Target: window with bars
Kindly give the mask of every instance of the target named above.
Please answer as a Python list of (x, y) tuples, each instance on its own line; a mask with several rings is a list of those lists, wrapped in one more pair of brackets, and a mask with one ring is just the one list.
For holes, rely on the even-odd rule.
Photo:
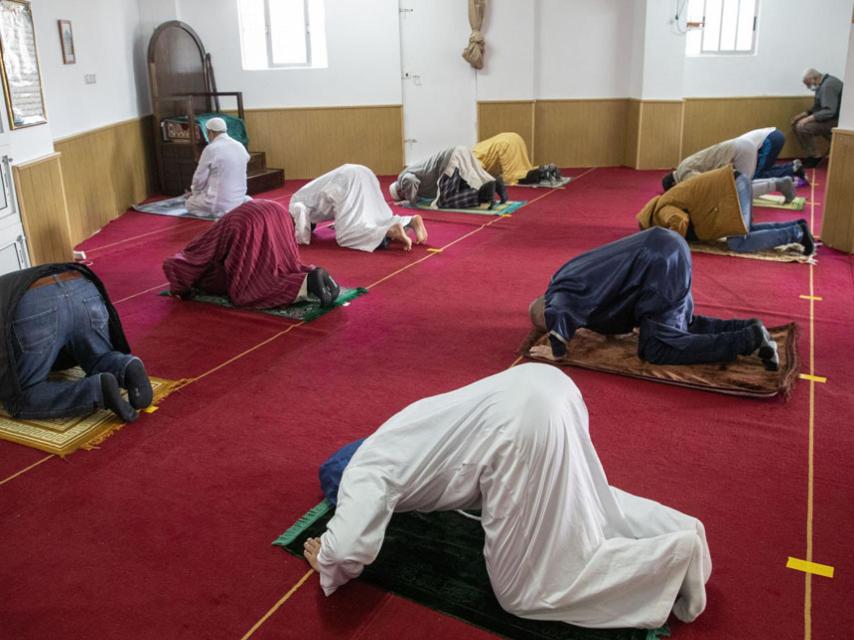
[(325, 20), (323, 0), (237, 0), (239, 16), (243, 69), (254, 70), (288, 68), (314, 68), (327, 66)]
[(686, 50), (687, 54), (692, 56), (713, 55), (747, 55), (756, 53), (759, 0), (688, 0), (686, 19), (688, 28)]

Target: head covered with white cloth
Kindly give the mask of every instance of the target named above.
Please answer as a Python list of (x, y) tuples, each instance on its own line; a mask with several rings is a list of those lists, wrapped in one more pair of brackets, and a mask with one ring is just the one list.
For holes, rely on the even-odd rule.
[(590, 627), (659, 627), (672, 611), (683, 621), (693, 620), (705, 609), (705, 583), (712, 571), (703, 526), (699, 521), (659, 504), (610, 487), (589, 436), (587, 411), (578, 388), (561, 370), (544, 364), (523, 364), (451, 392), (418, 401), (392, 417), (357, 449), (341, 478), (336, 512), (313, 555), (306, 553), (320, 573), (320, 582), (327, 596), (375, 560), (393, 511), (429, 511), (480, 508), (485, 536), (484, 556), (493, 589), (503, 609), (522, 617), (560, 621)]

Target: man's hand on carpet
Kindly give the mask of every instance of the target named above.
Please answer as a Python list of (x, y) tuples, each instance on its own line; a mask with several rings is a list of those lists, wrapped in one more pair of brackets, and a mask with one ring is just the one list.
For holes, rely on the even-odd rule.
[(308, 538), (304, 544), (304, 556), (312, 568), (319, 573), (317, 558), (319, 553), (321, 544), (319, 538)]

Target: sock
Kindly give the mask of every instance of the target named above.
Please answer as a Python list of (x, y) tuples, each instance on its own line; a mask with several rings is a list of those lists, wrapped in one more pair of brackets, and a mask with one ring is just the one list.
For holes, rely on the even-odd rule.
[(340, 292), (340, 287), (325, 269), (318, 267), (309, 273), (307, 277), (307, 290), (319, 299), (322, 307), (328, 307), (336, 300)]
[(128, 393), (128, 398), (131, 406), (135, 409), (142, 409), (148, 407), (152, 403), (153, 397), (153, 392), (149, 378), (144, 368), (142, 361), (138, 359), (134, 359), (125, 369), (124, 378), (124, 386)]
[(538, 184), (542, 179), (542, 174), (540, 168), (535, 168), (530, 170), (525, 177), (518, 181), (522, 184)]
[(775, 180), (775, 189), (783, 194), (786, 203), (792, 202), (796, 195), (794, 183), (792, 177), (783, 177)]
[(109, 373), (102, 373), (100, 376), (101, 388), (104, 408), (111, 410), (121, 418), (124, 422), (132, 422), (137, 419), (138, 414), (131, 405), (122, 398), (118, 382), (113, 374)]
[(804, 255), (810, 256), (816, 251), (815, 241), (809, 229), (807, 222), (803, 219), (799, 219), (797, 222), (801, 229), (801, 237), (799, 241), (804, 247)]

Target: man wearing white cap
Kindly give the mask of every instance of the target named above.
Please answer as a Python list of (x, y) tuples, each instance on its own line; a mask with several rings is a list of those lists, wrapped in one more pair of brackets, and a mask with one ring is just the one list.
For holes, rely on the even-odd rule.
[(206, 122), (209, 143), (203, 150), (193, 177), (191, 188), (186, 204), (189, 213), (198, 216), (219, 218), (250, 199), (247, 195), (247, 167), (250, 157), (245, 147), (227, 134), (227, 127), (223, 118), (215, 117)]

